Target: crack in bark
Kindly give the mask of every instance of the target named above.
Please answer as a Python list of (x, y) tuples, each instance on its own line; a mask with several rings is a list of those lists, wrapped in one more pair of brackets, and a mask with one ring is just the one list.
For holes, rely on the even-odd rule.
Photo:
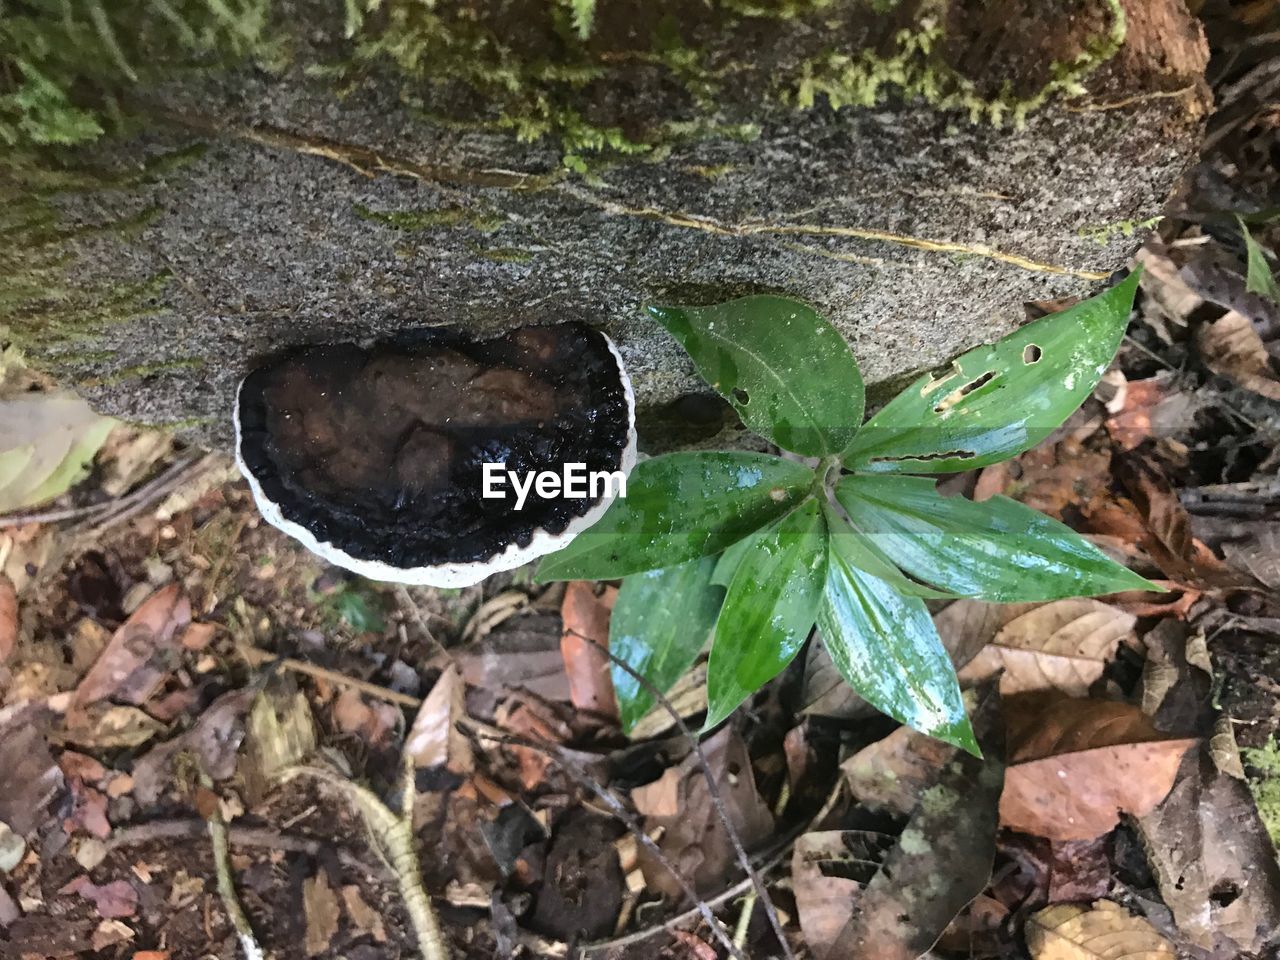
[[(1090, 280), (1106, 280), (1108, 272), (1078, 269), (1041, 261), (981, 244), (967, 244), (862, 227), (753, 221), (730, 224), (711, 217), (650, 207), (633, 207), (598, 196), (588, 190), (563, 182), (568, 172), (527, 173), (496, 168), (475, 169), (450, 165), (422, 163), (342, 141), (300, 134), (267, 125), (225, 126), (204, 118), (169, 113), (168, 119), (184, 127), (217, 134), (273, 148), (314, 156), (344, 164), (365, 177), (387, 174), (442, 184), (448, 183), (521, 191), (538, 191), (552, 188), (609, 215), (645, 219), (675, 227), (730, 237), (835, 237), (884, 243), (929, 252), (985, 258), (1032, 272), (1069, 276)], [(822, 251), (823, 256), (860, 263), (873, 259)], [(792, 244), (792, 248), (818, 253), (818, 249)]]

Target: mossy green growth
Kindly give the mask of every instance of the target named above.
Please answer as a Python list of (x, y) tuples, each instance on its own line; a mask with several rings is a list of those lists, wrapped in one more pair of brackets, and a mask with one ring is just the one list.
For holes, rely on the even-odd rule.
[(1274, 844), (1280, 847), (1280, 747), (1274, 738), (1270, 738), (1262, 748), (1242, 748), (1241, 754), (1249, 769), (1249, 783), (1261, 818)]
[(131, 89), (153, 82), (178, 70), (225, 64), (251, 55), (267, 63), (278, 59), (281, 50), (269, 38), (270, 0), (0, 0), (0, 144), (13, 148), (82, 144), (97, 138), (128, 114), (123, 102)]
[(107, 192), (148, 182), (199, 158), (204, 146), (195, 144), (180, 150), (160, 155), (126, 169), (99, 170), (65, 164), (47, 152), (12, 152), (0, 159), (0, 343), (12, 345), (57, 367), (101, 358), (101, 348), (82, 350), (80, 343), (98, 338), (111, 327), (162, 310), (160, 295), (170, 278), (166, 271), (138, 280), (83, 286), (69, 280), (80, 243), (105, 234), (127, 237), (144, 228), (160, 211), (148, 207), (134, 214), (87, 223), (67, 224), (57, 204), (61, 195), (85, 192)]
[[(994, 94), (981, 92), (974, 80), (955, 69), (944, 58), (948, 0), (926, 0), (918, 5), (915, 26), (898, 30), (893, 37), (893, 49), (887, 53), (870, 49), (855, 51), (831, 50), (803, 62), (794, 89), (783, 93), (800, 108), (812, 107), (818, 95), (824, 95), (835, 110), (845, 105), (869, 107), (879, 103), (891, 89), (908, 99), (921, 99), (939, 108), (966, 112), (971, 122), (987, 122), (998, 126), (1008, 121), (1017, 127), (1056, 94), (1075, 96), (1084, 93), (1083, 80), (1118, 52), (1126, 35), (1126, 16), (1120, 0), (1103, 0), (1111, 18), (1108, 30), (1087, 40), (1080, 53), (1068, 61), (1051, 63), (1046, 83), (1032, 93), (1019, 95), (1006, 82)], [(883, 5), (876, 0), (871, 0), (873, 10)]]

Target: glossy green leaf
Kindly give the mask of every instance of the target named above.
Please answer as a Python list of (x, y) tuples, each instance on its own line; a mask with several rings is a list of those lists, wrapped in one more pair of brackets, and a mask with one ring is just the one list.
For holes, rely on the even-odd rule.
[(899, 592), (911, 596), (935, 599), (952, 599), (966, 594), (935, 589), (910, 579), (888, 557), (875, 540), (855, 528), (829, 504), (824, 504), (824, 511), (832, 550), (838, 553), (850, 567), (864, 571), (887, 583)]
[(711, 578), (712, 583), (727, 589), (736, 573), (738, 567), (760, 531), (751, 534), (729, 547), (719, 556)]
[[(610, 650), (663, 694), (691, 667), (709, 637), (726, 591), (710, 581), (718, 560), (706, 556), (680, 565), (628, 576), (621, 585), (610, 621)], [(653, 694), (630, 674), (614, 663), (612, 673), (623, 731), (628, 733), (656, 702)]]
[(626, 498), (617, 498), (600, 521), (579, 535), (562, 550), (543, 559), (536, 580), (606, 579), (669, 566), (718, 553), (787, 511), (809, 491), (814, 481), (813, 471), (802, 465), (769, 455), (743, 452), (686, 452), (661, 456), (639, 463), (628, 478)]
[(824, 518), (816, 500), (809, 499), (756, 537), (738, 565), (718, 618), (708, 666), (708, 714), (705, 727), (709, 729), (724, 720), (743, 701), (785, 668), (801, 648), (814, 624), (821, 599), (827, 556)]
[(863, 472), (920, 473), (955, 472), (998, 462), (1034, 446), (1061, 424), (1085, 400), (1114, 357), (1124, 333), (1138, 283), (1137, 270), (1123, 282), (1088, 300), (1022, 327), (993, 345), (985, 345), (960, 356), (943, 376), (925, 375), (907, 388), (867, 422), (845, 454), (845, 465)]
[(1247, 262), (1246, 287), (1248, 291), (1270, 299), (1274, 303), (1280, 304), (1280, 286), (1268, 263), (1263, 249), (1250, 232), (1242, 218), (1236, 217), (1246, 246)]
[(977, 744), (965, 710), (954, 669), (921, 598), (903, 596), (881, 580), (855, 568), (833, 549), (827, 567), (826, 586), (818, 621), (821, 637), (838, 671), (860, 696), (889, 716), (913, 728), (976, 754)]
[(838, 331), (811, 308), (795, 300), (774, 296), (749, 296), (711, 307), (649, 306), (649, 313), (675, 337), (689, 354), (702, 377), (731, 403), (747, 427), (784, 449), (815, 457), (834, 455), (847, 447), (860, 427), (864, 408), (864, 384), (851, 350)]
[(1111, 559), (1063, 524), (1002, 495), (978, 504), (961, 496), (941, 497), (931, 478), (872, 475), (845, 476), (838, 484), (835, 495), (854, 524), (892, 561), (915, 578), (952, 592), (994, 602), (1044, 601), (1077, 596), (1091, 596), (1130, 590), (1156, 590), (1161, 589)]

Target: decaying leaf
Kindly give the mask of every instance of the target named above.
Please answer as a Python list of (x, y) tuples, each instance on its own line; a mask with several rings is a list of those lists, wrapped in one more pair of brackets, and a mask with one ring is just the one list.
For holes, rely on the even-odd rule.
[(318, 956), (326, 951), (338, 930), (340, 917), (339, 900), (329, 883), (324, 870), (320, 870), (312, 877), (303, 882), (303, 906), (305, 922), (304, 951), (307, 956)]
[(99, 916), (105, 919), (115, 919), (133, 916), (137, 911), (139, 896), (134, 886), (128, 880), (116, 880), (100, 886), (91, 882), (87, 876), (81, 875), (61, 889), (61, 893), (77, 893), (83, 898), (93, 903)]
[(957, 751), (935, 784), (925, 789), (903, 832), (861, 894), (856, 909), (826, 953), (815, 948), (816, 955), (838, 960), (915, 960), (934, 946), (952, 920), (987, 886), (996, 849), (997, 811), (1004, 774), (1003, 745), (995, 696), (988, 686), (973, 717), (985, 758)]
[(178, 584), (169, 584), (148, 597), (116, 632), (88, 673), (81, 681), (75, 693), (74, 706), (79, 707), (109, 697), (139, 706), (152, 696), (175, 664), (174, 659), (180, 647), (180, 635), (191, 619), (191, 606)]
[(1175, 960), (1176, 955), (1171, 945), (1159, 935), (1145, 919), (1132, 915), (1111, 901), (1099, 900), (1092, 907), (1076, 904), (1061, 904), (1048, 907), (1029, 918), (1026, 929), (1027, 943), (1034, 960)]
[(260, 801), (274, 784), (276, 777), (284, 771), (306, 760), (316, 749), (317, 733), (310, 703), (291, 677), (280, 677), (272, 680), (255, 698), (245, 723), (245, 733), (239, 766), (246, 788), (248, 802), (253, 805)]
[(138, 747), (165, 731), (165, 726), (137, 707), (93, 702), (84, 709), (67, 713), (64, 729), (54, 733), (58, 740), (88, 749), (112, 749)]
[(1244, 388), (1273, 400), (1280, 400), (1280, 381), (1272, 370), (1265, 345), (1249, 319), (1233, 309), (1216, 321), (1200, 328), (1198, 342), (1201, 354), (1210, 369), (1234, 381)]
[[(718, 889), (733, 868), (734, 854), (711, 799), (703, 773), (695, 755), (690, 755), (676, 767), (668, 768), (661, 779), (632, 791), (633, 803), (645, 817), (647, 828), (663, 827), (660, 847), (700, 892)], [(729, 815), (747, 849), (772, 835), (773, 816), (757, 790), (749, 753), (740, 735), (727, 726), (701, 744), (715, 778)], [(639, 858), (650, 888), (677, 898), (684, 894), (665, 869), (642, 849)]]
[(1251, 524), (1247, 535), (1239, 540), (1231, 540), (1223, 543), (1222, 548), (1227, 560), (1237, 567), (1248, 571), (1260, 582), (1272, 590), (1280, 590), (1280, 523), (1262, 523)]
[(342, 899), (348, 916), (354, 928), (361, 933), (369, 935), (376, 943), (384, 943), (388, 940), (382, 916), (364, 900), (358, 886), (349, 885), (342, 888)]
[(87, 474), (92, 460), (117, 421), (98, 415), (77, 394), (66, 392), (24, 394), (0, 401), (0, 514), (40, 503), (63, 493)]
[(835, 831), (810, 832), (797, 838), (792, 857), (792, 885), (806, 946), (817, 956), (822, 956), (829, 949), (853, 915), (862, 890), (880, 868), (894, 842), (893, 836), (867, 831)]
[(906, 817), (915, 807), (925, 789), (938, 778), (939, 772), (955, 752), (947, 744), (905, 727), (899, 727), (884, 738), (867, 746), (843, 762), (841, 766), (851, 793), (860, 803), (872, 810), (881, 810)]
[(1265, 827), (1259, 818), (1247, 784), (1220, 770), (1209, 755), (1189, 755), (1183, 763), (1179, 780), (1161, 804), (1136, 824), (1163, 899), (1171, 910), (1181, 932), (1195, 944), (1217, 956), (1270, 953), (1280, 937), (1280, 871)]
[(444, 670), (420, 708), (405, 741), (404, 754), (418, 769), (437, 769), (443, 767), (456, 774), (465, 775), (473, 772), (474, 762), (470, 740), (456, 726), (465, 713), (464, 697), (465, 686), (457, 667), (451, 664)]
[(16, 589), (8, 577), (0, 572), (0, 663), (4, 662), (12, 653), (17, 643), (19, 621)]
[(19, 715), (0, 725), (0, 821), (5, 823), (19, 836), (28, 835), (43, 823), (48, 805), (63, 784), (63, 774), (49, 752), (45, 736), (35, 717)]
[(596, 645), (607, 647), (609, 640), (609, 617), (618, 593), (616, 588), (608, 587), (598, 597), (594, 591), (594, 583), (587, 581), (572, 581), (567, 585), (561, 609), (564, 630), (561, 641), (561, 648), (569, 681), (571, 702), (579, 709), (610, 716), (617, 716), (617, 703), (611, 675), (611, 661)]
[(962, 682), (974, 682), (1000, 673), (999, 690), (1004, 695), (1054, 689), (1070, 696), (1084, 696), (1091, 685), (1101, 677), (1106, 665), (1114, 656), (1121, 640), (1133, 640), (1135, 616), (1096, 600), (1080, 598), (1059, 600), (1039, 606), (1008, 621), (966, 667), (961, 675)]
[(1126, 703), (1100, 700), (1075, 700), (1031, 694), (1010, 698), (1006, 706), (1009, 731), (1009, 765), (999, 806), (1002, 826), (1055, 840), (1089, 839), (1107, 833), (1115, 826), (1122, 812), (1142, 817), (1167, 796), (1184, 753), (1197, 741), (1191, 738), (1171, 739), (1156, 729), (1139, 709)]
[(243, 719), (257, 693), (256, 688), (244, 688), (227, 692), (213, 701), (204, 711), (190, 730), (152, 748), (136, 762), (132, 772), (134, 780), (134, 797), (142, 804), (154, 803), (165, 788), (172, 762), (179, 753), (190, 752), (210, 778), (216, 781), (228, 778), (235, 772), (238, 748), (244, 737)]

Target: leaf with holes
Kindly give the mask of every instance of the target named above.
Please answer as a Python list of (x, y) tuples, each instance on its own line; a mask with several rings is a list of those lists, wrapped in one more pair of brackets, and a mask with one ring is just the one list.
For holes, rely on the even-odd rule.
[(687, 452), (654, 457), (637, 465), (627, 480), (627, 497), (616, 499), (602, 519), (560, 551), (543, 559), (536, 580), (607, 579), (674, 565), (720, 552), (786, 512), (808, 492), (815, 479), (810, 468), (769, 455), (741, 452)]
[(1051, 433), (1085, 400), (1113, 358), (1124, 333), (1137, 287), (1138, 270), (1122, 283), (1086, 301), (1018, 329), (995, 344), (983, 346), (960, 356), (942, 376), (925, 375), (888, 403), (860, 431), (844, 455), (846, 465), (861, 472), (938, 473), (964, 470), (1001, 461), (1032, 447)]
[(1115, 562), (1063, 524), (1010, 499), (998, 496), (978, 504), (960, 496), (942, 497), (931, 478), (855, 475), (842, 478), (835, 494), (856, 528), (884, 554), (911, 576), (953, 593), (998, 602), (1046, 600), (1137, 590), (1161, 589)]
[[(660, 691), (666, 692), (692, 665), (708, 639), (724, 598), (724, 588), (712, 584), (711, 575), (717, 567), (717, 558), (705, 557), (679, 565), (629, 576), (623, 582), (613, 609), (609, 630), (609, 649)], [(623, 731), (628, 733), (654, 704), (654, 695), (626, 671), (614, 664), (611, 672)]]
[(755, 538), (755, 548), (746, 552), (735, 573), (716, 624), (714, 641), (708, 664), (708, 729), (723, 721), (744, 700), (788, 666), (805, 641), (817, 617), (827, 565), (826, 529), (817, 501), (809, 499)]
[(921, 598), (904, 596), (883, 581), (852, 566), (833, 543), (827, 566), (826, 587), (818, 622), (824, 644), (841, 675), (870, 704), (895, 719), (925, 733), (974, 753), (977, 748), (952, 665)]
[(861, 423), (864, 407), (864, 384), (849, 345), (830, 323), (802, 302), (775, 296), (752, 296), (709, 307), (649, 307), (649, 313), (671, 333), (691, 357), (701, 376), (730, 402), (747, 427), (785, 449), (815, 458), (837, 454), (852, 441)]

